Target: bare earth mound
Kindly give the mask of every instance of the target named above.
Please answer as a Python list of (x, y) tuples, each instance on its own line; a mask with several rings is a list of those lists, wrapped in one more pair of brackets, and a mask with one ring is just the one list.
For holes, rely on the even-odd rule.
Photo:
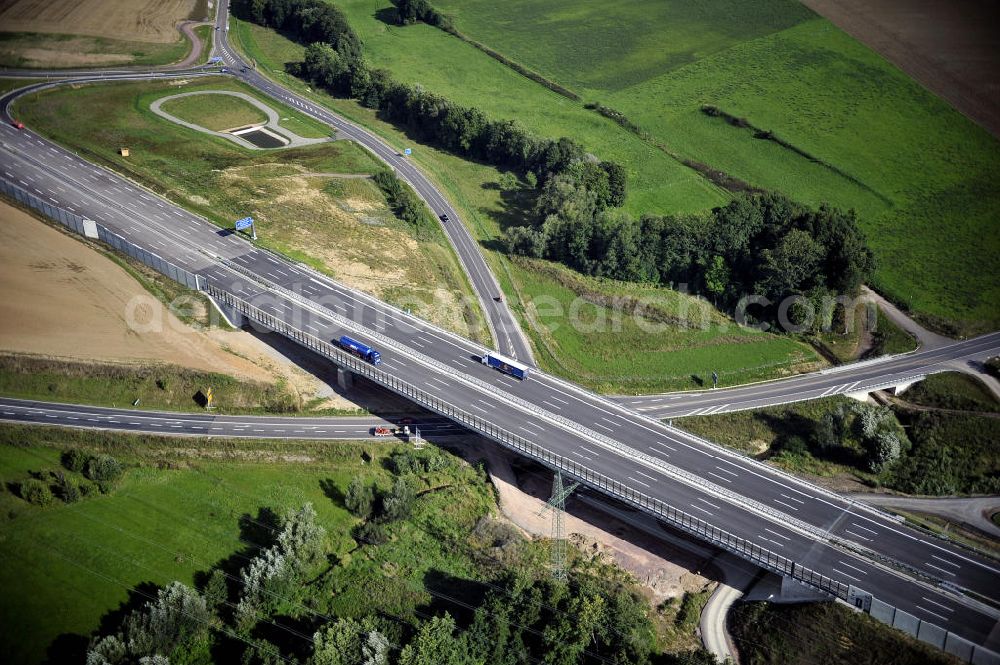
[(989, 0), (802, 0), (803, 3), (896, 65), (920, 83), (996, 136), (1000, 138), (1000, 30), (1000, 5)]
[(177, 24), (188, 17), (195, 8), (196, 0), (0, 0), (0, 30), (7, 32), (30, 32), (83, 35), (121, 40), (168, 44), (178, 41)]

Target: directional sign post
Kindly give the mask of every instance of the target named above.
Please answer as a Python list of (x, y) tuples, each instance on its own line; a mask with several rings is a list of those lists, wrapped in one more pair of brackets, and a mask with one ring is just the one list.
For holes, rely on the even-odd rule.
[(247, 229), (251, 229), (251, 235), (253, 240), (257, 239), (253, 217), (245, 217), (235, 222), (235, 229), (238, 231), (242, 231)]

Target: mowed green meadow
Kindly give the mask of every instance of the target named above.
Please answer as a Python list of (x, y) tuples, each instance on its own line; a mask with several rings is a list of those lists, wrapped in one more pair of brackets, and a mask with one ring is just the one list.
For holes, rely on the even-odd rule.
[[(970, 334), (1000, 327), (1000, 235), (996, 232), (1000, 201), (1000, 142), (864, 46), (793, 0), (763, 0), (759, 2), (658, 0), (611, 4), (592, 0), (490, 3), (485, 0), (436, 0), (434, 6), (452, 17), (458, 30), (592, 101), (617, 109), (674, 154), (712, 166), (759, 187), (780, 191), (803, 203), (855, 209), (880, 262), (873, 286), (938, 327), (948, 321), (952, 332)], [(679, 212), (712, 207), (721, 193), (693, 197), (691, 187), (666, 186), (682, 166), (676, 161), (638, 157), (653, 147), (584, 107), (514, 73), (459, 39), (425, 25), (393, 27), (379, 19), (368, 0), (339, 2), (364, 40), (368, 58), (401, 78), (498, 116), (517, 117), (542, 135), (571, 135), (600, 157), (621, 160), (629, 169), (631, 189), (627, 207), (630, 212)], [(816, 158), (818, 162), (699, 111), (709, 103), (773, 133)], [(384, 10), (390, 3), (380, 0), (373, 8)]]
[[(274, 31), (234, 19), (234, 40), (269, 76), (369, 128), (399, 150), (407, 146), (414, 146), (413, 159), (462, 213), (464, 221), (470, 228), (523, 327), (531, 335), (538, 361), (544, 369), (599, 390), (620, 393), (649, 392), (701, 386), (692, 376), (702, 379), (715, 368), (725, 383), (781, 377), (795, 370), (813, 367), (820, 359), (807, 345), (786, 337), (743, 330), (711, 308), (709, 330), (672, 329), (666, 332), (646, 332), (630, 315), (623, 315), (622, 331), (611, 328), (583, 330), (572, 327), (567, 318), (542, 322), (559, 324), (553, 329), (537, 330), (528, 318), (527, 303), (542, 295), (556, 299), (567, 313), (574, 298), (583, 292), (597, 290), (606, 297), (644, 298), (675, 303), (687, 302), (693, 312), (705, 303), (666, 288), (646, 287), (583, 279), (565, 279), (571, 272), (554, 266), (552, 271), (537, 264), (513, 262), (495, 247), (504, 227), (525, 223), (530, 196), (501, 192), (496, 185), (501, 172), (491, 166), (465, 160), (430, 146), (417, 145), (398, 129), (378, 118), (376, 113), (353, 102), (318, 93), (284, 72), (284, 63), (302, 60), (304, 49)], [(615, 314), (603, 307), (596, 310), (585, 304), (581, 309), (582, 318), (603, 315), (610, 320)], [(623, 331), (628, 332), (630, 343), (622, 344)], [(607, 123), (616, 132), (619, 126)], [(718, 328), (728, 322), (727, 330)], [(600, 118), (589, 112), (587, 117)]]
[[(219, 451), (220, 460), (204, 459), (157, 468), (155, 461), (131, 468), (110, 495), (87, 497), (77, 503), (39, 508), (27, 504), (12, 494), (7, 484), (27, 478), (29, 471), (59, 468), (59, 430), (45, 430), (42, 445), (20, 446), (10, 445), (15, 433), (7, 429), (0, 437), (0, 477), (6, 487), (0, 495), (0, 561), (0, 585), (7, 601), (0, 605), (0, 619), (5, 627), (0, 641), (7, 663), (42, 662), (48, 647), (60, 634), (87, 635), (97, 628), (100, 617), (127, 601), (130, 589), (145, 584), (165, 585), (176, 579), (194, 585), (194, 575), (250, 545), (241, 539), (240, 519), (244, 514), (256, 517), (260, 508), (270, 508), (279, 514), (312, 501), (324, 527), (339, 540), (337, 551), (344, 554), (354, 545), (348, 533), (355, 520), (344, 508), (328, 499), (322, 488), (327, 480), (342, 491), (361, 470), (361, 446), (336, 443), (341, 451), (357, 448), (341, 459), (281, 462), (279, 451), (246, 454), (243, 460), (237, 448)], [(304, 458), (302, 446), (293, 443), (287, 447)], [(378, 473), (369, 464), (367, 473)], [(131, 460), (114, 452), (118, 459)]]

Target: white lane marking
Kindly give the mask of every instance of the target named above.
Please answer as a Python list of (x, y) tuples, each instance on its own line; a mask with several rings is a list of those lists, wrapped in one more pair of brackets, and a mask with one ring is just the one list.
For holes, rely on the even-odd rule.
[(650, 488), (651, 486), (644, 482), (634, 478), (632, 476), (628, 476), (628, 479), (645, 487)]
[(841, 560), (838, 560), (838, 564), (845, 566), (863, 574), (868, 575), (868, 572), (856, 567)]
[(869, 532), (873, 534), (877, 535), (878, 532), (874, 530), (853, 522), (852, 521), (852, 526)]
[(739, 475), (738, 474), (732, 471), (725, 469), (720, 466), (716, 465), (716, 469), (723, 472), (724, 473), (737, 477)]
[(789, 504), (778, 499), (774, 499), (773, 502), (781, 504), (793, 510), (798, 511), (798, 508)]
[(856, 581), (862, 581), (858, 578), (845, 572), (841, 571), (836, 568), (831, 568), (832, 572), (833, 572), (846, 577), (852, 579)]
[(936, 555), (932, 554), (931, 557), (940, 561), (944, 563), (949, 566), (956, 568), (960, 568), (961, 566), (940, 557)]
[(547, 400), (542, 400), (542, 403), (548, 405), (553, 408), (557, 410), (561, 410), (561, 407)]
[(941, 619), (945, 621), (949, 621), (950, 617), (944, 616), (938, 613), (927, 609), (919, 605), (915, 605), (916, 608)]
[(711, 516), (715, 516), (713, 515), (715, 514), (702, 507), (692, 503), (691, 506), (692, 507), (705, 513)]
[(873, 540), (866, 536), (859, 534), (846, 528), (845, 533), (865, 541), (871, 542)]
[(594, 456), (600, 456), (600, 452), (594, 451), (584, 446), (580, 445), (578, 447), (581, 449)]
[(782, 497), (798, 503), (803, 505), (806, 503), (805, 502), (799, 499), (790, 496), (783, 493), (779, 493)]
[(571, 449), (570, 453), (575, 455), (583, 459), (590, 461), (592, 461), (592, 458), (577, 451)]
[(921, 596), (922, 600), (926, 601), (939, 607), (953, 614), (954, 609), (947, 606), (929, 598)]
[(758, 534), (758, 538), (765, 541), (769, 542), (780, 547), (784, 547), (784, 544), (767, 537), (762, 535)]
[(703, 498), (699, 497), (696, 499), (716, 509), (720, 509), (721, 511), (721, 507)]
[(635, 473), (651, 480), (655, 482), (657, 482), (659, 479), (636, 469)]
[(785, 539), (786, 541), (790, 541), (791, 540), (789, 536), (784, 535), (772, 530), (768, 528), (766, 526), (764, 530), (778, 537)]
[(607, 426), (600, 423), (593, 423), (594, 426), (597, 427), (601, 428), (609, 432), (613, 432), (615, 431), (611, 428)]
[(956, 575), (955, 573), (944, 569), (928, 562), (924, 565), (926, 565), (954, 578)]
[(650, 447), (656, 449), (656, 451), (663, 455), (665, 457), (669, 457), (670, 453), (660, 448), (656, 445), (652, 443)]
[(730, 483), (733, 481), (731, 479), (724, 476), (722, 476), (713, 472), (710, 471), (706, 473), (725, 482)]

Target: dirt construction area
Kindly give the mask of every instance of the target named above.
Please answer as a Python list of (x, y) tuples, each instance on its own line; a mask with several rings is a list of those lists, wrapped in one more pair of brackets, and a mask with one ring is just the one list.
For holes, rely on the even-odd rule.
[(0, 351), (77, 360), (138, 363), (163, 362), (272, 384), (282, 380), (302, 397), (324, 397), (322, 408), (352, 408), (356, 405), (347, 401), (250, 332), (217, 330), (199, 331), (182, 323), (121, 266), (81, 242), (0, 201), (0, 226), (4, 234), (0, 251)]
[(7, 32), (28, 32), (85, 35), (119, 40), (168, 44), (179, 40), (177, 24), (189, 17), (196, 7), (197, 0), (0, 0), (0, 30)]
[(883, 56), (923, 85), (995, 135), (1000, 138), (1000, 29), (1000, 4), (990, 0), (802, 0), (804, 4)]

